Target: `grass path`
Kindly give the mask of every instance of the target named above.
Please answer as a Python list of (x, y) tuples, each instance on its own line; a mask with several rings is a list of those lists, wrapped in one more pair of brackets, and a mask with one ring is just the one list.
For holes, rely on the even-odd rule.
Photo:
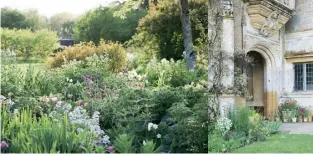
[(301, 134), (288, 134), (282, 133), (284, 134), (278, 134), (270, 137), (269, 140), (262, 142), (257, 142), (252, 144), (236, 150), (234, 153), (313, 153), (313, 135)]

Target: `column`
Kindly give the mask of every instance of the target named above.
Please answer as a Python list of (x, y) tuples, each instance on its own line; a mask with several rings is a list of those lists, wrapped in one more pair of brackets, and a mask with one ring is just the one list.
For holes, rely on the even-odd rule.
[[(223, 20), (222, 25), (221, 49), (221, 50), (224, 54), (223, 63), (225, 70), (225, 71), (222, 78), (222, 83), (223, 87), (231, 89), (233, 89), (234, 85), (234, 48), (235, 50), (234, 43), (234, 33), (235, 35), (234, 28), (233, 6), (233, 1), (231, 0), (222, 0), (221, 3)], [(225, 110), (230, 109), (228, 108), (233, 108), (235, 104), (235, 96), (230, 93), (226, 93), (228, 94), (223, 94), (220, 98), (220, 102), (221, 116), (224, 116)]]

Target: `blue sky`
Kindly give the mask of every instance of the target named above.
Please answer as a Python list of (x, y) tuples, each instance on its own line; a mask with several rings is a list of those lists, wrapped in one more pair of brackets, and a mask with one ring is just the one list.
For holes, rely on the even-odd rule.
[(41, 15), (46, 15), (44, 16), (50, 17), (54, 14), (62, 12), (70, 12), (77, 15), (81, 14), (92, 8), (96, 7), (100, 5), (106, 5), (117, 0), (0, 0), (0, 6), (1, 8), (5, 6), (16, 8), (22, 10), (33, 8), (37, 9)]

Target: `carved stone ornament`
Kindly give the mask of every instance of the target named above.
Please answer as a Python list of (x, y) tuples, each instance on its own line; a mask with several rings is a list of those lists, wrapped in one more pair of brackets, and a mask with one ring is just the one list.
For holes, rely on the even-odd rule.
[(267, 37), (272, 36), (273, 33), (277, 30), (278, 30), (278, 23), (280, 15), (276, 12), (278, 11), (275, 11), (269, 15), (264, 22), (264, 23), (261, 28), (259, 32), (261, 36)]
[(222, 0), (221, 2), (222, 16), (225, 17), (233, 17), (233, 0)]

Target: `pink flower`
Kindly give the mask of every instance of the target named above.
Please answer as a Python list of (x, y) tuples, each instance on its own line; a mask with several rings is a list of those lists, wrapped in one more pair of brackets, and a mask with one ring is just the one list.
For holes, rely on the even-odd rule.
[(50, 101), (55, 104), (56, 104), (58, 99), (56, 97), (52, 97), (51, 99), (50, 97)]
[(5, 142), (7, 141), (2, 141), (1, 144), (1, 149), (6, 149), (10, 146)]
[(110, 153), (114, 152), (114, 147), (113, 146), (109, 146), (107, 149), (108, 152)]

